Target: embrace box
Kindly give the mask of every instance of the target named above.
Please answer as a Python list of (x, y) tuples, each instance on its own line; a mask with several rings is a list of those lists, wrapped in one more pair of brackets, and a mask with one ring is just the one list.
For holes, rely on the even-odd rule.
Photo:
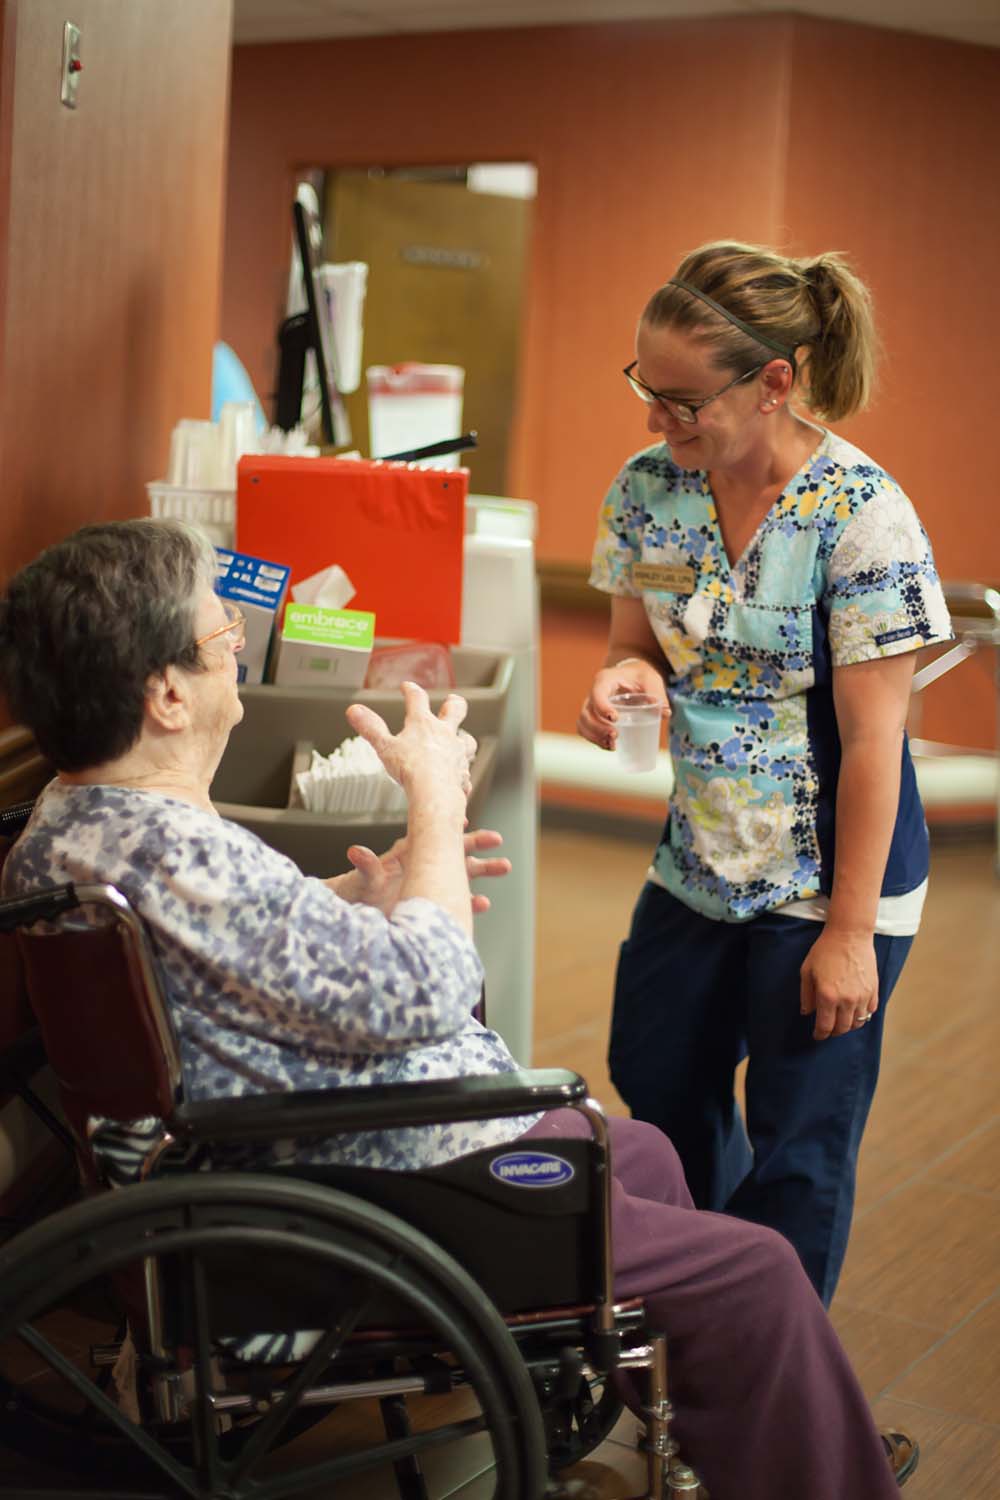
[(321, 606), (290, 603), (286, 608), (274, 681), (281, 686), (362, 686), (374, 640), (375, 614), (367, 611), (339, 610)]
[(238, 682), (250, 685), (261, 684), (264, 679), (272, 636), (288, 588), (290, 570), (287, 566), (236, 552), (228, 548), (216, 547), (218, 566), (216, 592), (222, 597), (238, 605), (246, 619), (246, 643), (238, 658)]

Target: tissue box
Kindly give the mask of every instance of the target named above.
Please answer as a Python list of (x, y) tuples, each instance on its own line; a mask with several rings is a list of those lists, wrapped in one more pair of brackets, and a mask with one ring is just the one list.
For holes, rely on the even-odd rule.
[(290, 603), (286, 609), (274, 682), (279, 685), (320, 687), (328, 685), (359, 687), (363, 684), (374, 640), (375, 614), (370, 612), (332, 609), (327, 607)]
[(289, 583), (290, 569), (286, 566), (217, 547), (218, 569), (216, 593), (239, 606), (246, 618), (246, 644), (238, 657), (238, 680), (241, 684), (256, 685), (263, 682), (274, 625), (280, 614)]

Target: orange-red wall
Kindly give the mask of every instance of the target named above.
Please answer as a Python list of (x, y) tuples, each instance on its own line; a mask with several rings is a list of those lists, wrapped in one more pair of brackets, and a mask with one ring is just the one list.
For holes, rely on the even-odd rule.
[[(989, 434), (996, 393), (991, 368), (1000, 298), (993, 269), (1000, 219), (996, 182), (1000, 140), (1000, 51), (787, 15), (399, 37), (234, 49), (222, 330), (265, 392), (273, 381), (274, 334), (284, 295), (291, 182), (298, 166), (528, 159), (539, 165), (539, 186), (525, 313), (519, 407), (512, 438), (508, 490), (539, 503), (541, 559), (585, 562), (600, 496), (624, 457), (645, 442), (642, 415), (621, 380), (639, 307), (690, 245), (722, 235), (777, 244), (797, 254), (836, 247), (849, 253), (874, 291), (886, 353), (881, 392), (872, 411), (840, 428), (892, 470), (911, 493), (933, 538), (943, 575), (1000, 579)], [(601, 647), (595, 618), (547, 611), (543, 631), (543, 725), (570, 730)], [(988, 676), (971, 664), (929, 700), (926, 731), (967, 743), (992, 742), (992, 697)]]

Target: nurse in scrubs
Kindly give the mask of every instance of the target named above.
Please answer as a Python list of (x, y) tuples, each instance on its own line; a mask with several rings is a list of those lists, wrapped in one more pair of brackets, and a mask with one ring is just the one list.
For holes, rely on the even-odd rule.
[[(644, 308), (626, 381), (644, 406), (653, 444), (629, 459), (612, 484), (601, 509), (590, 582), (612, 596), (608, 652), (580, 714), (579, 733), (609, 750), (616, 739), (614, 693), (648, 692), (668, 705), (675, 786), (668, 817), (619, 960), (610, 1045), (611, 1078), (634, 1115), (665, 1130), (681, 1155), (695, 1203), (777, 1228), (792, 1242), (825, 1304), (833, 1295), (850, 1231), (857, 1152), (877, 1081), (885, 1008), (918, 927), (928, 874), (928, 839), (904, 728), (916, 651), (952, 633), (928, 539), (908, 498), (881, 465), (826, 426), (864, 407), (870, 394), (876, 341), (868, 291), (839, 254), (793, 259), (759, 247), (724, 241), (692, 251)], [(734, 1069), (748, 1052), (745, 1126), (733, 1097)]]

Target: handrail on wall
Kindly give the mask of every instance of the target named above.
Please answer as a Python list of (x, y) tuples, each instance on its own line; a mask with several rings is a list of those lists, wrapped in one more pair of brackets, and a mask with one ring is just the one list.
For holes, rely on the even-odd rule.
[[(971, 581), (942, 582), (956, 639), (954, 645), (915, 672), (912, 682), (912, 694), (917, 695), (985, 646), (1000, 650), (1000, 590), (993, 586)], [(942, 756), (974, 753), (980, 755), (991, 753), (982, 751), (971, 752), (962, 747), (940, 742), (924, 740), (911, 734), (910, 744), (915, 754), (923, 756)], [(920, 708), (918, 697), (911, 713), (911, 726), (916, 729), (919, 723)], [(995, 660), (995, 678), (997, 690), (1000, 695), (1000, 653)], [(1000, 760), (1000, 737), (992, 755)], [(998, 695), (998, 716), (1000, 716), (1000, 699)]]

